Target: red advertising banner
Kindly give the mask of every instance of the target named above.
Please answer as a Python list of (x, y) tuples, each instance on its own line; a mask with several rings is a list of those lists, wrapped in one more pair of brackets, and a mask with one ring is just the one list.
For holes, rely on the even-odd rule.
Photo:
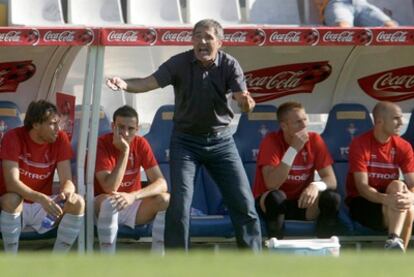
[(378, 73), (358, 79), (358, 83), (359, 85), (365, 93), (374, 98), (381, 101), (389, 101), (396, 102), (403, 101), (409, 99), (414, 98), (414, 66), (409, 66), (395, 69)]
[(320, 62), (316, 62), (293, 64), (266, 68), (245, 72), (246, 81), (248, 89), (257, 103), (264, 102), (288, 95), (299, 93), (312, 93), (315, 84), (321, 82), (330, 76), (332, 69), (328, 61), (322, 61)]
[(342, 28), (330, 29), (320, 28), (318, 31), (320, 35), (320, 40), (318, 41), (318, 45), (366, 45), (364, 46), (371, 44), (373, 39), (373, 35), (371, 30), (363, 28), (343, 29)]
[(148, 46), (153, 45), (157, 42), (157, 38), (158, 34), (156, 30), (152, 28), (110, 28), (106, 29), (101, 29), (101, 43), (104, 45), (108, 45), (137, 46)]
[(371, 45), (380, 45), (384, 46), (389, 45), (413, 45), (414, 43), (414, 32), (412, 28), (402, 29), (396, 29), (392, 28), (386, 29), (373, 28), (372, 30), (373, 38)]
[(98, 43), (99, 30), (90, 28), (0, 28), (0, 45), (5, 46), (34, 46), (39, 45), (43, 46), (48, 45), (58, 45), (65, 46), (69, 45), (80, 46), (85, 46)]
[(18, 61), (16, 62), (12, 62), (0, 63), (0, 93), (5, 92), (16, 92), (17, 88), (20, 83), (29, 79), (35, 74), (36, 70), (36, 66), (30, 61)]
[(56, 105), (59, 112), (61, 116), (59, 125), (61, 130), (67, 133), (68, 136), (71, 141), (74, 126), (75, 110), (75, 103), (76, 97), (72, 95), (65, 94), (57, 91), (56, 96)]

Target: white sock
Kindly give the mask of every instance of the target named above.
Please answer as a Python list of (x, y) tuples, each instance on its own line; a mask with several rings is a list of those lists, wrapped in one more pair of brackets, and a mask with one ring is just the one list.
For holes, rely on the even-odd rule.
[(164, 255), (164, 238), (165, 220), (165, 216), (166, 212), (165, 211), (161, 211), (159, 212), (158, 212), (153, 222), (152, 231), (152, 242), (151, 249), (153, 253)]
[(84, 215), (65, 214), (59, 224), (57, 232), (57, 237), (54, 246), (53, 252), (66, 253), (69, 251), (79, 234), (80, 230), (82, 226)]
[(97, 223), (98, 236), (100, 244), (101, 253), (111, 254), (115, 253), (116, 246), (116, 242), (118, 227), (118, 212), (112, 205), (108, 198), (102, 202)]
[(18, 250), (20, 233), (21, 233), (21, 213), (8, 213), (2, 210), (0, 217), (1, 230), (3, 239), (4, 249), (6, 253), (16, 254)]

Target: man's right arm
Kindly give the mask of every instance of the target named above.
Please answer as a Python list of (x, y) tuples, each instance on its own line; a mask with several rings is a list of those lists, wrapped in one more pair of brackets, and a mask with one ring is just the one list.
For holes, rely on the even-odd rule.
[(106, 83), (108, 87), (115, 91), (120, 90), (122, 90), (133, 93), (140, 93), (150, 91), (156, 89), (160, 87), (154, 75), (150, 75), (150, 76), (143, 78), (137, 78), (127, 79), (125, 80), (119, 77), (115, 77), (109, 78), (107, 79)]
[(290, 166), (282, 162), (280, 162), (277, 166), (267, 165), (263, 166), (262, 171), (263, 176), (266, 187), (266, 188), (270, 190), (279, 189), (281, 185), (285, 182), (288, 176), (288, 174), (290, 170)]
[(305, 144), (309, 139), (308, 132), (304, 129), (295, 134), (290, 146), (284, 154), (283, 157), (279, 157), (280, 162), (277, 166), (267, 165), (263, 166), (262, 172), (267, 189), (277, 189), (285, 182), (288, 177), (288, 174), (293, 164), (296, 154), (303, 148)]
[(374, 187), (369, 186), (368, 179), (368, 173), (366, 172), (354, 172), (353, 175), (355, 183), (355, 185), (360, 195), (370, 201), (375, 203), (386, 204), (387, 200), (387, 194), (382, 193), (378, 192)]
[(33, 190), (25, 184), (20, 180), (19, 166), (17, 162), (8, 160), (3, 160), (2, 163), (4, 179), (6, 186), (6, 191), (15, 193), (19, 195), (24, 199), (33, 202), (41, 204), (46, 211), (48, 213), (52, 214), (56, 216), (60, 215), (62, 212), (61, 208), (48, 196), (40, 192)]
[(112, 171), (103, 170), (95, 173), (95, 175), (101, 187), (105, 193), (109, 194), (117, 191), (121, 184), (127, 167), (129, 151), (125, 152), (120, 153), (116, 164)]
[(157, 79), (155, 79), (154, 75), (150, 75), (150, 76), (143, 78), (137, 78), (127, 79), (125, 80), (119, 77), (115, 77), (109, 78), (106, 81), (106, 85), (113, 90), (117, 91), (118, 90), (123, 90), (128, 92), (137, 93), (145, 92), (156, 89), (160, 87), (158, 84)]

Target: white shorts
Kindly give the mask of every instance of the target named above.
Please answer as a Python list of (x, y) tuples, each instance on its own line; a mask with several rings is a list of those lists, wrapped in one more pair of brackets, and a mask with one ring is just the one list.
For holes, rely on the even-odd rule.
[[(137, 200), (129, 206), (120, 211), (119, 210), (118, 219), (118, 225), (125, 225), (131, 228), (135, 228), (136, 222), (136, 216), (139, 208), (141, 204), (142, 200)], [(95, 216), (95, 224), (96, 226), (97, 219)]]
[(26, 232), (33, 231), (30, 229), (34, 229), (37, 233), (42, 234), (47, 232), (54, 228), (45, 228), (41, 226), (41, 223), (46, 216), (47, 214), (46, 212), (39, 203), (28, 203), (24, 202), (23, 204), (22, 221), (22, 232)]

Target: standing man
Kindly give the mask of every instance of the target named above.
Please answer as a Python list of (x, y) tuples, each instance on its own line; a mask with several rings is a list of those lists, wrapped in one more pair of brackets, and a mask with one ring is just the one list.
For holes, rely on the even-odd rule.
[[(336, 186), (336, 179), (331, 165), (333, 161), (323, 140), (318, 134), (306, 130), (308, 120), (305, 110), (301, 104), (296, 102), (286, 102), (278, 108), (277, 115), (281, 130), (269, 133), (263, 140), (260, 146), (257, 163), (254, 193), (257, 208), (262, 214), (265, 220), (269, 237), (283, 238), (283, 225), (285, 219), (306, 220), (317, 220), (317, 237), (328, 237), (334, 234), (336, 225), (340, 201), (340, 196), (335, 192)], [(314, 173), (316, 169), (322, 181), (314, 181)]]
[[(72, 150), (68, 137), (64, 132), (59, 130), (59, 124), (60, 118), (55, 105), (44, 100), (40, 100), (29, 104), (24, 121), (24, 126), (13, 129), (7, 132), (3, 138), (0, 153), (0, 157), (2, 164), (2, 169), (0, 173), (0, 189), (2, 213), (0, 217), (1, 229), (5, 251), (11, 253), (17, 253), (19, 238), (22, 228), (29, 226), (41, 234), (56, 226), (48, 227), (42, 226), (41, 221), (49, 214), (60, 220), (53, 251), (68, 252), (78, 236), (83, 221), (84, 211), (84, 201), (82, 197), (75, 193), (75, 187), (72, 181), (70, 162), (72, 155)], [(60, 187), (58, 195), (52, 195), (53, 176), (56, 168), (59, 176)], [(63, 207), (59, 206), (60, 202), (64, 202)]]
[[(400, 107), (390, 102), (380, 102), (373, 108), (374, 128), (353, 140), (350, 146), (349, 157), (349, 172), (347, 178), (347, 203), (350, 208), (351, 217), (365, 226), (379, 230), (388, 229), (389, 236), (385, 244), (385, 249), (398, 249), (404, 252), (407, 247), (411, 236), (414, 213), (413, 205), (414, 201), (414, 196), (412, 192), (414, 187), (414, 157), (411, 145), (399, 136), (400, 128), (402, 124), (402, 113)], [(404, 175), (404, 179), (399, 181), (400, 169)]]
[[(118, 224), (124, 224), (132, 228), (137, 224), (146, 224), (155, 218), (158, 212), (160, 217), (154, 222), (152, 233), (153, 237), (153, 250), (156, 243), (163, 243), (165, 210), (168, 206), (169, 196), (167, 192), (167, 184), (163, 176), (149, 144), (145, 138), (136, 135), (138, 128), (138, 113), (131, 107), (126, 105), (114, 111), (112, 126), (112, 133), (102, 135), (98, 140), (95, 173), (95, 208), (97, 216), (97, 226), (101, 252), (106, 253), (115, 253)], [(141, 183), (141, 167), (145, 170), (149, 183), (146, 187), (142, 188)], [(160, 222), (162, 226), (158, 226)]]
[(112, 78), (107, 81), (107, 85), (115, 90), (124, 90), (135, 93), (143, 92), (170, 85), (174, 85), (175, 101), (174, 128), (171, 139), (170, 150), (171, 183), (171, 198), (166, 217), (165, 243), (167, 247), (188, 249), (189, 243), (189, 231), (190, 209), (195, 179), (200, 166), (204, 165), (219, 187), (230, 213), (235, 230), (238, 246), (242, 248), (248, 247), (256, 251), (261, 249), (261, 234), (259, 222), (248, 180), (235, 145), (229, 125), (234, 115), (230, 105), (231, 99), (235, 98), (242, 112), (249, 112), (254, 108), (255, 104), (247, 89), (242, 70), (236, 59), (229, 55), (219, 50), (224, 36), (222, 26), (214, 20), (207, 19), (198, 22), (193, 29), (192, 37), (193, 49), (174, 56), (160, 66), (156, 72), (145, 78), (130, 79), (125, 81), (117, 77)]

